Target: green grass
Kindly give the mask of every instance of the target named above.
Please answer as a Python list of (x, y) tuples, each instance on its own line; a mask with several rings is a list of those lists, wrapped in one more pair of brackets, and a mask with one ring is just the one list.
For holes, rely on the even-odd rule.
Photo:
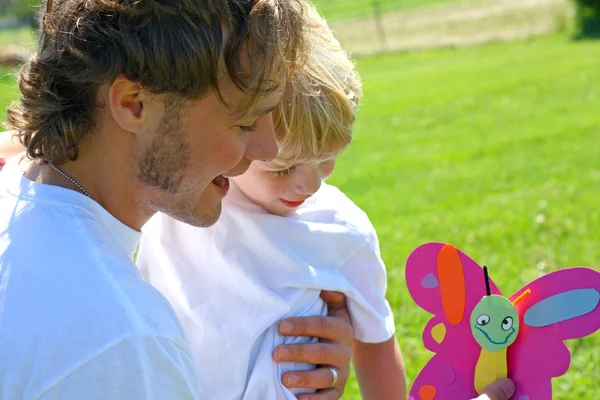
[[(389, 271), (389, 300), (395, 312), (399, 341), (402, 347), (410, 381), (432, 356), (422, 345), (421, 332), (430, 315), (413, 304), (405, 286), (404, 263), (410, 252), (420, 244), (430, 241), (441, 241), (454, 244), (478, 261), (490, 265), (492, 277), (507, 296), (541, 274), (559, 268), (584, 265), (600, 269), (600, 214), (598, 189), (600, 185), (600, 114), (598, 110), (600, 72), (597, 59), (600, 42), (574, 43), (555, 37), (534, 41), (408, 54), (380, 56), (357, 61), (364, 84), (365, 97), (356, 126), (354, 143), (341, 158), (331, 180), (368, 212), (379, 233), (383, 256)], [(555, 399), (591, 399), (600, 371), (600, 332), (571, 345), (572, 363), (568, 375), (554, 380)], [(360, 399), (354, 379), (345, 396), (350, 399)]]
[(373, 16), (374, 4), (378, 4), (382, 12), (413, 8), (437, 3), (456, 2), (462, 0), (313, 0), (313, 2), (322, 14), (329, 20), (342, 20), (355, 19)]
[(14, 29), (0, 30), (0, 48), (17, 45), (22, 46), (28, 49), (33, 49), (37, 43), (36, 42), (36, 32), (32, 28), (28, 26), (18, 28)]
[[(597, 57), (600, 47), (598, 42), (569, 42), (557, 36), (528, 42), (488, 45), (480, 47), (383, 56), (360, 59), (358, 65), (364, 84), (365, 97), (356, 126), (354, 143), (342, 157), (330, 182), (336, 184), (368, 212), (379, 233), (383, 256), (389, 271), (389, 300), (395, 312), (398, 338), (404, 353), (409, 379), (413, 379), (432, 355), (422, 346), (421, 333), (429, 315), (414, 304), (407, 293), (403, 272), (406, 258), (415, 247), (427, 241), (441, 241), (453, 243), (477, 260), (490, 266), (492, 277), (507, 296), (538, 276), (553, 269), (582, 265), (599, 268), (600, 211), (598, 189), (600, 185), (600, 116), (598, 110), (600, 70)], [(572, 362), (568, 375), (554, 380), (554, 398), (565, 400), (591, 399), (600, 371), (600, 332), (571, 344)], [(10, 93), (15, 91), (14, 82), (5, 77), (0, 82), (0, 104), (6, 104)], [(344, 399), (360, 399), (356, 381), (352, 377)]]
[[(12, 99), (17, 98), (18, 89), (17, 89), (15, 80), (16, 76), (16, 71), (9, 69), (0, 67), (0, 124), (7, 119), (5, 111)], [(0, 131), (4, 130), (2, 126), (0, 125)]]

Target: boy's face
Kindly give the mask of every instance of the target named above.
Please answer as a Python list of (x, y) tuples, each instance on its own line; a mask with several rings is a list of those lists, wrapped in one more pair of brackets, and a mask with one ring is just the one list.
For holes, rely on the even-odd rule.
[(246, 196), (257, 205), (261, 206), (270, 213), (281, 216), (287, 216), (295, 212), (303, 203), (307, 199), (317, 192), (324, 180), (331, 175), (335, 166), (335, 159), (332, 160), (293, 164), (288, 168), (283, 168), (276, 163), (264, 161), (254, 161), (243, 175), (233, 178), (233, 181)]

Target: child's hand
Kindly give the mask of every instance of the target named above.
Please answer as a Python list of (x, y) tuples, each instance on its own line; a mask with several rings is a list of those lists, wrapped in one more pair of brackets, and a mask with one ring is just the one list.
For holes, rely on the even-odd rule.
[[(321, 296), (328, 305), (328, 316), (302, 317), (290, 318), (283, 321), (278, 326), (280, 334), (286, 336), (310, 336), (319, 338), (319, 343), (310, 343), (278, 346), (275, 350), (275, 361), (287, 361), (317, 364), (317, 368), (310, 371), (288, 371), (282, 377), (282, 383), (289, 388), (306, 388), (319, 389), (315, 394), (299, 394), (298, 398), (304, 400), (336, 400), (342, 397), (350, 369), (351, 347), (353, 332), (346, 304), (346, 297), (340, 293), (323, 291)], [(337, 380), (333, 386), (334, 376), (333, 369), (337, 375)]]
[(13, 141), (12, 137), (14, 132), (10, 131), (6, 131), (4, 132), (0, 132), (0, 167), (5, 165), (7, 161), (13, 157), (18, 155), (26, 150), (24, 146), (19, 143), (15, 138)]
[(12, 140), (13, 132), (9, 131), (0, 132), (0, 170), (5, 166), (8, 160), (24, 152), (26, 148), (15, 140)]
[(509, 379), (501, 379), (491, 384), (484, 389), (481, 395), (473, 400), (509, 400), (515, 391), (515, 384)]

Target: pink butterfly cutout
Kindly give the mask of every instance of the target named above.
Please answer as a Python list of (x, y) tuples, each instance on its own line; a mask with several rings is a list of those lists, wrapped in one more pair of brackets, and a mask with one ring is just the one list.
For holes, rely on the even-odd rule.
[[(471, 333), (470, 318), (471, 312), (475, 306), (486, 294), (482, 267), (455, 247), (441, 243), (427, 243), (414, 250), (407, 260), (406, 279), (409, 291), (415, 302), (423, 309), (434, 315), (426, 325), (423, 334), (423, 341), (426, 348), (435, 354), (416, 378), (409, 393), (409, 400), (468, 400), (478, 396), (474, 385), (475, 368), (482, 349)], [(552, 400), (551, 378), (565, 374), (570, 364), (570, 353), (564, 341), (589, 335), (600, 329), (600, 272), (587, 268), (578, 267), (559, 270), (545, 275), (526, 285), (509, 298), (516, 306), (520, 326), (516, 340), (506, 351), (508, 375), (516, 384), (516, 392), (511, 399), (518, 400)], [(503, 295), (495, 283), (490, 279), (491, 294)], [(491, 275), (501, 273), (501, 267), (493, 267)]]

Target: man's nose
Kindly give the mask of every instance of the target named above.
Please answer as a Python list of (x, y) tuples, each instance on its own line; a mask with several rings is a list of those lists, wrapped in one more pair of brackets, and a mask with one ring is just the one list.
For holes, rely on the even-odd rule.
[(276, 158), (278, 151), (277, 141), (272, 118), (272, 113), (270, 113), (258, 119), (256, 123), (257, 125), (255, 131), (250, 133), (249, 143), (246, 152), (246, 158), (250, 160), (257, 160), (270, 161)]

